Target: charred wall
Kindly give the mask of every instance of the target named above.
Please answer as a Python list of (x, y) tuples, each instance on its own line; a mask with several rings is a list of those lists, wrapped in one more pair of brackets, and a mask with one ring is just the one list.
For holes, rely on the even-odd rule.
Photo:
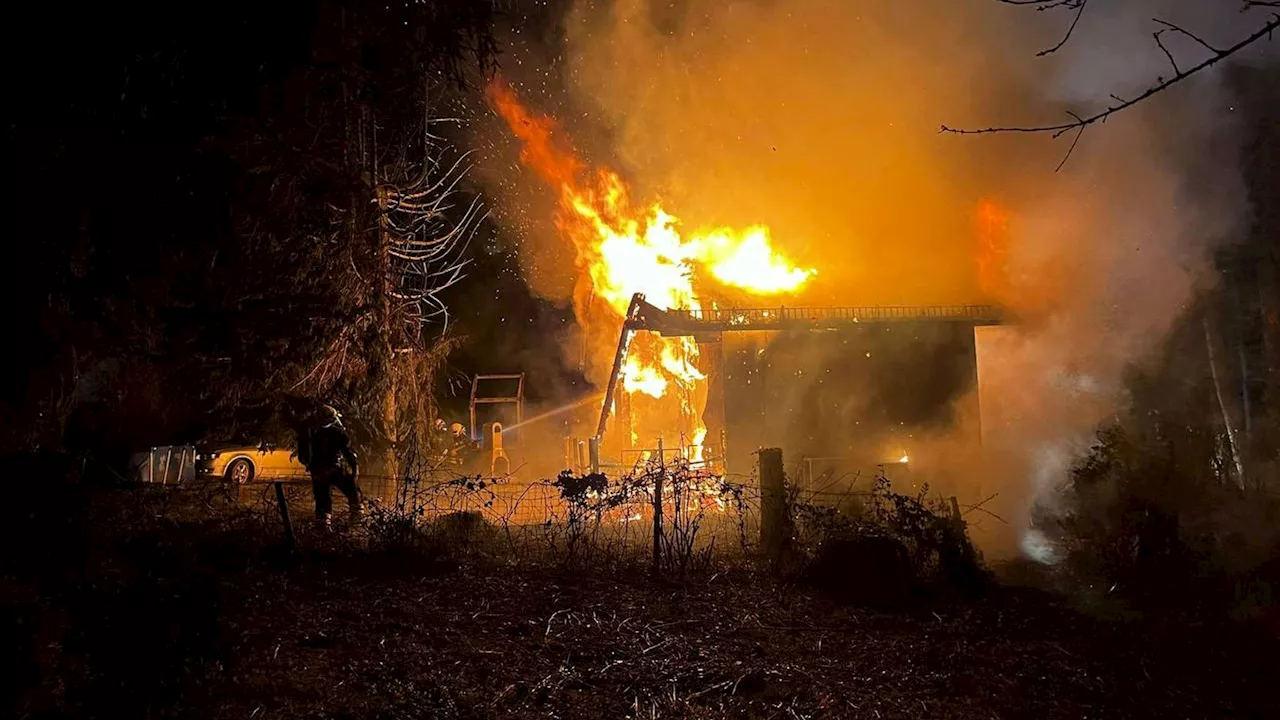
[(833, 330), (811, 330), (724, 335), (722, 373), (712, 377), (708, 416), (709, 430), (718, 432), (710, 416), (719, 412), (726, 439), (730, 473), (749, 473), (754, 463), (753, 453), (760, 447), (782, 447), (790, 464), (804, 457), (842, 457), (862, 467), (894, 460), (911, 448), (913, 438), (948, 430), (956, 425), (958, 401), (976, 402), (976, 356), (973, 327), (963, 323), (906, 323), (898, 324), (869, 324)]

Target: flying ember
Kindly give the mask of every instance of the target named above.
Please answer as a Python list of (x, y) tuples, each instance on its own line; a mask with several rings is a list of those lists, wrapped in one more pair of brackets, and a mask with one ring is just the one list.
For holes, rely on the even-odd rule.
[[(725, 227), (685, 234), (677, 218), (657, 204), (634, 206), (623, 178), (605, 167), (591, 170), (555, 137), (555, 121), (525, 109), (506, 84), (496, 79), (486, 88), (489, 102), (522, 142), (521, 161), (559, 193), (557, 230), (573, 244), (579, 273), (575, 293), (575, 312), (592, 342), (592, 326), (603, 320), (591, 308), (602, 303), (610, 309), (607, 328), (597, 328), (598, 351), (611, 353), (632, 295), (642, 292), (650, 303), (666, 309), (701, 310), (706, 302), (694, 286), (707, 281), (756, 295), (769, 296), (798, 291), (816, 271), (797, 267), (773, 247), (768, 227), (757, 226), (741, 231)], [(706, 400), (705, 375), (698, 367), (698, 345), (692, 338), (640, 334), (630, 346), (621, 385), (628, 395), (643, 394), (652, 406), (632, 406), (643, 425), (680, 431), (690, 444), (682, 450), (693, 460), (701, 459), (701, 445), (707, 431), (701, 417)]]

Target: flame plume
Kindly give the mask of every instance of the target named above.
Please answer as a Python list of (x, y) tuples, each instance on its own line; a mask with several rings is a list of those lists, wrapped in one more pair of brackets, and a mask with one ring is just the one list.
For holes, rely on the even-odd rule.
[[(496, 79), (485, 89), (488, 101), (522, 143), (520, 159), (560, 195), (556, 227), (574, 246), (578, 271), (574, 294), (575, 315), (602, 354), (611, 353), (633, 293), (643, 293), (651, 304), (668, 309), (701, 310), (704, 302), (695, 289), (694, 270), (722, 285), (757, 295), (775, 295), (799, 290), (816, 271), (796, 267), (773, 248), (769, 229), (760, 225), (741, 231), (723, 227), (692, 234), (682, 233), (678, 219), (655, 202), (645, 208), (633, 206), (627, 186), (620, 176), (608, 168), (590, 169), (556, 139), (554, 120), (529, 112), (501, 79)], [(631, 344), (622, 380), (623, 392), (652, 399), (651, 406), (633, 406), (633, 417), (643, 424), (647, 418), (657, 428), (679, 429), (689, 441), (688, 457), (699, 461), (706, 429), (700, 417), (706, 401), (705, 375), (698, 367), (698, 346), (692, 338), (640, 334)], [(609, 309), (605, 314), (594, 310), (600, 305)]]

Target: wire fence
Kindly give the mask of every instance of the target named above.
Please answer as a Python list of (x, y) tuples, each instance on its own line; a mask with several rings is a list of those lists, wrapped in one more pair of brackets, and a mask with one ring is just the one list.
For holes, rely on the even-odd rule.
[[(833, 531), (847, 531), (852, 525), (890, 510), (900, 514), (904, 498), (924, 516), (943, 518), (942, 501), (894, 494), (886, 477), (876, 476), (868, 487), (860, 473), (823, 474), (823, 484), (784, 482), (765, 492), (756, 475), (719, 475), (679, 458), (665, 463), (653, 460), (618, 478), (565, 471), (555, 478), (530, 480), (514, 476), (461, 475), (439, 469), (419, 477), (359, 476), (363, 510), (342, 522), (350, 505), (339, 489), (330, 486), (336, 529), (345, 537), (383, 546), (426, 545), (446, 541), (452, 549), (495, 551), (506, 559), (535, 556), (602, 565), (625, 560), (649, 563), (655, 572), (682, 572), (732, 557), (777, 557), (770, 539), (785, 535), (790, 546), (814, 548)], [(204, 486), (277, 530), (283, 525), (286, 540), (292, 545), (319, 527), (327, 533), (331, 526), (314, 522), (315, 494), (309, 477), (286, 474), (239, 484), (209, 478)]]
[[(519, 524), (537, 524), (564, 514), (568, 500), (554, 479), (524, 480), (506, 477), (458, 476), (443, 480), (429, 480), (396, 478), (384, 475), (360, 475), (358, 484), (365, 502), (375, 506), (406, 502), (422, 506), (427, 517), (459, 512), (479, 512), (488, 519)], [(716, 476), (719, 483), (688, 491), (706, 510), (755, 512), (759, 508), (761, 493), (755, 475)], [(874, 476), (849, 473), (839, 476), (822, 478), (811, 486), (787, 485), (794, 502), (838, 506), (843, 502), (873, 495)], [(245, 505), (274, 503), (274, 484), (279, 483), (285, 487), (292, 507), (299, 511), (314, 512), (311, 477), (297, 474), (275, 476), (228, 488), (229, 492)], [(634, 503), (652, 505), (652, 489), (646, 489), (618, 507)], [(338, 488), (330, 488), (335, 504), (346, 502)], [(673, 488), (666, 489), (666, 504), (674, 503)], [(209, 479), (220, 484), (226, 481)]]
[[(566, 488), (562, 479), (525, 480), (509, 476), (455, 476), (444, 478), (409, 478), (361, 474), (358, 484), (365, 503), (373, 507), (413, 506), (425, 518), (463, 512), (477, 512), (490, 521), (524, 525), (556, 521), (564, 517), (574, 502), (601, 504), (602, 514), (625, 518), (632, 507), (652, 507), (654, 480), (640, 481), (631, 476), (577, 498), (572, 488)], [(683, 479), (668, 483), (664, 492), (664, 503), (674, 512), (676, 502), (709, 512), (752, 511), (759, 503), (759, 489), (737, 479), (715, 479), (710, 474), (697, 476), (697, 487)], [(282, 484), (295, 511), (315, 511), (312, 484), (309, 476), (283, 475), (233, 486), (228, 489), (243, 505), (258, 505), (274, 503), (274, 484)], [(337, 507), (346, 501), (337, 487), (330, 489)], [(680, 471), (673, 469), (668, 474), (681, 478)]]
[[(335, 525), (375, 543), (402, 544), (464, 535), (467, 542), (523, 557), (536, 552), (575, 561), (608, 563), (626, 558), (651, 562), (656, 569), (680, 571), (710, 562), (713, 551), (717, 557), (752, 554), (758, 544), (761, 498), (758, 488), (691, 468), (688, 463), (649, 464), (644, 471), (611, 481), (600, 475), (577, 475), (566, 472), (555, 478), (529, 481), (513, 477), (462, 476), (417, 478), (363, 475), (358, 479), (364, 507), (358, 524), (344, 524), (343, 517), (349, 505), (342, 493), (331, 487)], [(272, 477), (238, 485), (209, 481), (235, 504), (277, 527), (283, 518), (291, 543), (296, 529), (304, 536), (315, 525), (313, 488), (310, 479), (294, 475)]]

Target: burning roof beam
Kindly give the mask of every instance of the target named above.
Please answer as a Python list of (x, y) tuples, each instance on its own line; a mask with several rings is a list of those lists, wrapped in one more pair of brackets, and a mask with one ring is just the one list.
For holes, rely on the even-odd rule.
[(631, 340), (636, 331), (650, 331), (666, 337), (709, 335), (727, 331), (773, 331), (789, 329), (828, 329), (864, 324), (914, 322), (952, 322), (975, 326), (1003, 325), (1007, 320), (1004, 309), (990, 305), (880, 306), (809, 308), (664, 310), (646, 301), (644, 293), (635, 293), (631, 299), (620, 335), (603, 401), (595, 437), (598, 442), (604, 435)]
[(728, 331), (749, 331), (799, 329), (828, 329), (857, 324), (911, 322), (957, 322), (977, 326), (1001, 325), (1007, 322), (1006, 312), (1000, 307), (989, 305), (867, 306), (811, 308), (795, 308), (663, 310), (648, 303), (639, 295), (638, 311), (628, 318), (627, 326), (634, 330), (650, 330), (665, 336), (685, 336)]

